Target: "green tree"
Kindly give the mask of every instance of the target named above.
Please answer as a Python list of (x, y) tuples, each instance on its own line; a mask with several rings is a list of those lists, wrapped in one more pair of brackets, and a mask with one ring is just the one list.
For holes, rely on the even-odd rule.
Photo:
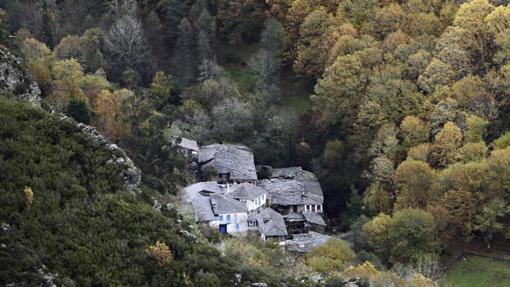
[(480, 142), (484, 140), (487, 134), (487, 127), (489, 123), (488, 121), (476, 116), (471, 116), (467, 117), (466, 123), (467, 121), (467, 129), (464, 133), (464, 141), (467, 143), (473, 143)]
[(0, 43), (4, 45), (6, 45), (9, 40), (9, 25), (8, 21), (9, 19), (8, 15), (6, 11), (2, 9), (0, 9)]
[(429, 129), (426, 124), (420, 119), (416, 117), (412, 116), (406, 116), (403, 120), (400, 125), (400, 131), (402, 135), (403, 139), (403, 143), (406, 147), (410, 148), (418, 145), (419, 144), (427, 142), (429, 137)]
[(105, 78), (105, 76), (100, 73), (93, 74), (86, 74), (81, 82), (81, 88), (89, 100), (91, 106), (94, 106), (96, 98), (102, 90), (111, 90), (113, 85)]
[(320, 123), (324, 126), (333, 126), (340, 125), (344, 130), (348, 130), (354, 120), (366, 79), (360, 60), (355, 56), (344, 56), (338, 57), (333, 65), (326, 70), (323, 77), (317, 83), (315, 87), (315, 94), (312, 98), (314, 108), (320, 115)]
[(319, 247), (313, 248), (310, 252), (306, 254), (306, 263), (311, 267), (318, 272), (325, 274), (334, 271), (338, 271), (347, 263), (351, 260), (355, 258), (355, 254), (349, 246), (347, 242), (339, 239), (330, 239), (323, 245)]
[(196, 56), (195, 58), (196, 48), (195, 33), (191, 24), (187, 18), (183, 18), (178, 27), (179, 34), (176, 44), (174, 51), (175, 51), (171, 61), (173, 66), (172, 70), (177, 82), (177, 86), (182, 88), (191, 85), (196, 78), (198, 62)]
[(89, 124), (90, 122), (90, 111), (88, 103), (82, 100), (76, 99), (74, 98), (70, 100), (66, 110), (66, 114), (71, 117), (77, 121), (81, 123)]
[(150, 83), (151, 101), (156, 109), (159, 110), (166, 105), (170, 104), (171, 100), (171, 96), (174, 89), (175, 83), (173, 76), (167, 75), (162, 71), (158, 71), (154, 76), (151, 85)]
[(439, 249), (439, 243), (436, 224), (432, 215), (425, 211), (418, 209), (405, 209), (397, 212), (393, 215), (391, 224), (389, 228), (391, 249), (391, 253), (390, 260), (394, 262), (405, 262), (414, 261), (423, 255), (432, 254), (436, 253)]
[(498, 138), (493, 142), (494, 149), (499, 150), (504, 149), (510, 146), (510, 132), (506, 132)]
[(23, 40), (21, 48), (21, 52), (26, 62), (26, 67), (28, 72), (41, 87), (45, 91), (49, 91), (52, 83), (52, 76), (51, 67), (54, 61), (54, 60), (51, 54), (51, 50), (44, 44), (33, 38), (27, 38)]
[(390, 214), (393, 208), (394, 200), (394, 196), (392, 192), (388, 190), (385, 183), (376, 180), (371, 183), (369, 187), (365, 191), (363, 200), (364, 206), (370, 214), (376, 214), (381, 213)]
[(392, 238), (390, 233), (390, 229), (392, 224), (392, 217), (384, 213), (380, 213), (380, 214), (373, 218), (362, 227), (363, 234), (368, 244), (373, 251), (377, 254), (383, 258), (387, 259), (390, 255), (392, 243), (393, 244), (395, 243), (391, 241)]
[(286, 33), (283, 26), (278, 20), (272, 18), (268, 18), (264, 23), (264, 29), (260, 36), (260, 40), (259, 47), (268, 51), (275, 53), (279, 57), (283, 57), (282, 53), (285, 49), (287, 44)]
[(394, 180), (397, 187), (397, 201), (396, 205), (397, 209), (408, 208), (422, 208), (426, 207), (428, 203), (432, 202), (437, 199), (437, 196), (433, 190), (432, 187), (436, 179), (436, 175), (433, 169), (428, 166), (427, 163), (410, 159), (408, 159), (399, 165), (396, 171)]
[(494, 233), (507, 233), (509, 228), (499, 221), (499, 219), (507, 215), (510, 211), (508, 205), (505, 201), (500, 198), (495, 198), (490, 201), (482, 206), (480, 212), (475, 216), (474, 225), (473, 227), (475, 231), (479, 231), (483, 234), (484, 240), (488, 248), (491, 248), (492, 238)]
[(434, 166), (441, 167), (445, 167), (454, 162), (455, 160), (455, 153), (462, 143), (463, 136), (460, 130), (457, 125), (451, 122), (447, 122), (442, 129), (435, 137), (434, 143), (431, 148), (429, 159), (430, 163)]
[(307, 16), (300, 28), (300, 35), (297, 46), (297, 57), (294, 63), (294, 68), (297, 72), (314, 77), (319, 77), (325, 69), (325, 65), (328, 58), (328, 51), (335, 42), (332, 38), (332, 30), (335, 20), (333, 15), (329, 14), (324, 7), (319, 7)]
[(362, 213), (362, 200), (359, 194), (357, 189), (353, 186), (351, 186), (351, 195), (349, 200), (346, 205), (347, 209), (347, 218), (349, 222), (350, 223), (354, 222)]
[(441, 231), (443, 239), (444, 238), (452, 240), (456, 240), (459, 235), (463, 236), (465, 238), (470, 238), (474, 221), (474, 217), (477, 212), (478, 201), (473, 193), (467, 191), (457, 190), (452, 190), (444, 193), (439, 204), (447, 211), (445, 218), (437, 219), (447, 221)]
[(54, 106), (61, 111), (63, 111), (67, 105), (70, 99), (75, 99), (84, 101), (88, 101), (88, 99), (81, 88), (81, 84), (84, 76), (83, 69), (79, 63), (74, 58), (69, 60), (61, 60), (56, 62), (52, 67), (53, 83), (53, 89), (49, 99)]
[(481, 141), (479, 142), (471, 142), (467, 143), (459, 149), (458, 150), (456, 154), (456, 161), (460, 162), (465, 163), (473, 161), (480, 161), (486, 158), (488, 153), (488, 149), (485, 143), (486, 142)]
[(343, 156), (344, 150), (344, 143), (337, 139), (335, 140), (331, 140), (327, 142), (324, 148), (323, 155), (322, 157), (324, 161), (327, 165), (332, 166), (340, 162)]

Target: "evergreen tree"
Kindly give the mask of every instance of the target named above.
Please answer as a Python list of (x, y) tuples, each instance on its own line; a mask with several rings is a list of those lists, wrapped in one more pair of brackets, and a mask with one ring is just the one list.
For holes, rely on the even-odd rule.
[(72, 98), (69, 102), (66, 112), (67, 115), (73, 118), (77, 121), (81, 123), (89, 124), (90, 122), (90, 110), (88, 105), (85, 101)]
[(48, 47), (53, 48), (55, 45), (55, 40), (53, 31), (55, 30), (53, 28), (54, 24), (54, 20), (51, 15), (52, 13), (50, 9), (46, 0), (42, 1), (42, 24), (41, 31), (42, 41), (48, 45)]
[(176, 78), (178, 87), (183, 88), (192, 84), (196, 78), (198, 64), (196, 54), (196, 39), (193, 27), (187, 18), (183, 18), (179, 26), (179, 35), (174, 52), (175, 50), (172, 60), (172, 66), (171, 68)]
[(351, 186), (351, 195), (348, 203), (347, 204), (347, 216), (349, 223), (349, 224), (354, 222), (362, 213), (362, 201), (357, 189), (352, 185)]

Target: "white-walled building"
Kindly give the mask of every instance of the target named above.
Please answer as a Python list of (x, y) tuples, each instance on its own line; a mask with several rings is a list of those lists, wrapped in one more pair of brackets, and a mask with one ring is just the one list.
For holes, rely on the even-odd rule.
[(210, 196), (198, 196), (192, 200), (192, 204), (194, 209), (196, 222), (206, 222), (213, 228), (218, 230), (221, 234), (239, 234), (243, 235), (247, 233), (248, 227), (247, 219), (248, 219), (247, 209), (245, 205), (237, 200), (231, 199), (219, 194), (214, 194)]
[(266, 190), (252, 184), (248, 183), (244, 183), (233, 186), (231, 192), (226, 195), (229, 197), (239, 201), (246, 204), (249, 213), (267, 205), (266, 204), (267, 198), (267, 194)]
[(315, 231), (323, 232), (326, 224), (322, 217), (324, 197), (321, 187), (314, 174), (299, 167), (294, 167), (273, 169), (269, 166), (262, 167), (261, 176), (267, 179), (258, 180), (257, 172), (255, 168), (253, 153), (248, 147), (242, 145), (224, 144), (214, 144), (201, 147), (198, 156), (198, 179), (214, 178), (213, 181), (200, 182), (184, 188), (181, 197), (184, 204), (191, 201), (195, 214), (196, 222), (205, 222), (223, 234), (244, 235), (249, 232), (257, 232), (263, 240), (271, 238), (281, 241), (291, 238), (295, 234), (300, 234)]
[(219, 194), (215, 194), (208, 197), (203, 197), (210, 200), (210, 208), (212, 212), (212, 216), (209, 216), (209, 225), (223, 234), (246, 234), (248, 229), (247, 218), (248, 218), (246, 205), (238, 201)]

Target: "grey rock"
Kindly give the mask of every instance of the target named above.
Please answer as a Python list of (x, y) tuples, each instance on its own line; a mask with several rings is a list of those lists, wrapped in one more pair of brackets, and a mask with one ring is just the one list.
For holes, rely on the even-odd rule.
[(361, 286), (361, 279), (357, 277), (356, 278), (352, 278), (348, 280), (344, 281), (343, 286), (348, 287), (357, 287)]
[(109, 143), (107, 139), (99, 132), (93, 127), (82, 123), (78, 123), (77, 126), (82, 132), (90, 136), (95, 143), (111, 151), (112, 151), (112, 158), (106, 162), (109, 163), (114, 163), (118, 165), (123, 167), (120, 175), (123, 179), (124, 185), (128, 191), (135, 193), (139, 193), (140, 191), (138, 187), (141, 182), (142, 174), (139, 168), (136, 167), (131, 159), (127, 155), (124, 150), (117, 145)]
[(161, 203), (156, 199), (153, 198), (153, 203), (152, 208), (156, 210), (157, 211), (161, 211), (161, 207), (162, 207)]
[(197, 241), (197, 237), (193, 234), (190, 232), (186, 230), (180, 230), (179, 233), (184, 237), (189, 240), (193, 242), (196, 242)]
[[(11, 98), (25, 102), (33, 106), (41, 106), (41, 101), (40, 96), (41, 92), (36, 82), (32, 81), (23, 69), (21, 61), (6, 48), (0, 48), (0, 95), (4, 95)], [(140, 171), (122, 149), (115, 144), (110, 144), (104, 136), (93, 127), (79, 122), (77, 126), (82, 132), (87, 134), (98, 144), (113, 152), (112, 161), (124, 167), (121, 174), (127, 189), (132, 192), (139, 192), (138, 185), (140, 184), (142, 175)], [(60, 113), (57, 116), (63, 121), (71, 121), (73, 120), (64, 114)]]
[(54, 282), (57, 278), (58, 277), (58, 273), (52, 273), (48, 271), (46, 266), (44, 265), (42, 265), (37, 271), (43, 281), (43, 283), (39, 286), (48, 287), (57, 287), (57, 286)]
[(0, 90), (1, 94), (8, 95), (12, 98), (25, 102), (33, 106), (40, 106), (41, 102), (41, 91), (37, 83), (31, 80), (23, 69), (20, 60), (5, 48), (0, 48)]
[(10, 225), (6, 223), (2, 223), (0, 226), (0, 228), (1, 234), (5, 234), (9, 232), (10, 230)]

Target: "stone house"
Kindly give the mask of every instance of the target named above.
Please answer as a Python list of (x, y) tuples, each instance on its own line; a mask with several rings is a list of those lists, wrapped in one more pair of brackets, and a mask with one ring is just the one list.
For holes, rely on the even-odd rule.
[(198, 144), (197, 141), (181, 137), (176, 139), (175, 143), (177, 151), (177, 152), (185, 157), (189, 160), (197, 160), (198, 158), (199, 151), (200, 149)]
[(217, 143), (201, 147), (198, 158), (200, 174), (202, 178), (213, 175), (219, 183), (228, 184), (237, 184), (245, 182), (256, 183), (257, 179), (257, 175), (255, 166), (253, 153), (251, 149), (243, 145), (225, 144), (217, 144)]
[(227, 196), (234, 199), (246, 204), (249, 213), (250, 212), (254, 211), (266, 205), (267, 197), (267, 191), (255, 185), (248, 183), (241, 183), (232, 187), (233, 191), (229, 192), (227, 190)]
[(198, 222), (207, 222), (212, 228), (216, 229), (223, 234), (236, 234), (245, 235), (248, 230), (248, 226), (247, 221), (248, 217), (247, 213), (248, 211), (245, 204), (220, 194), (214, 194), (210, 196), (199, 196), (192, 200), (192, 204), (195, 211), (195, 220)]
[(260, 211), (256, 216), (258, 228), (262, 240), (273, 239), (280, 241), (285, 240), (288, 235), (287, 229), (283, 218), (281, 214), (270, 208), (265, 208)]
[(317, 231), (322, 233), (327, 225), (322, 217), (323, 209), (323, 192), (317, 179), (313, 173), (304, 170), (300, 167), (278, 168), (265, 167), (265, 179), (259, 180), (255, 168), (253, 152), (247, 146), (228, 144), (212, 144), (200, 148), (198, 156), (198, 166), (199, 178), (203, 179), (212, 177), (214, 180), (196, 183), (184, 188), (181, 196), (183, 204), (192, 203), (196, 222), (205, 222), (223, 234), (244, 235), (250, 232), (255, 232), (260, 235), (262, 240), (273, 239), (283, 242), (296, 236), (303, 238), (304, 234)]

